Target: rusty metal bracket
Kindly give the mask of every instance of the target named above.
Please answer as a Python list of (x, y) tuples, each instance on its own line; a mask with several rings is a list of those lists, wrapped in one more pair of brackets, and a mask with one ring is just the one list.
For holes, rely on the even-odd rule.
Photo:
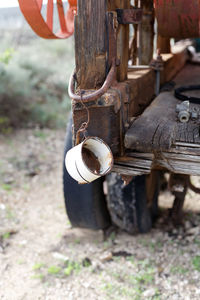
[(127, 9), (117, 9), (117, 19), (120, 25), (121, 24), (137, 24), (141, 23), (142, 19), (143, 11), (141, 8), (139, 8), (133, 7), (135, 8)]

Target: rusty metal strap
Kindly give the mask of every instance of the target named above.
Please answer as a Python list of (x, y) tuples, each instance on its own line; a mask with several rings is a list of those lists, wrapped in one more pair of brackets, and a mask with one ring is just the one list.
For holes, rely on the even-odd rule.
[(102, 96), (108, 90), (115, 79), (116, 77), (116, 60), (114, 59), (112, 63), (112, 65), (108, 74), (101, 88), (90, 94), (84, 95), (83, 93), (81, 96), (77, 94), (75, 94), (75, 88), (76, 74), (77, 73), (73, 72), (70, 78), (68, 90), (69, 97), (76, 101), (87, 102), (95, 100)]
[(62, 0), (57, 0), (57, 7), (59, 19), (60, 26), (60, 30), (57, 34), (53, 32), (53, 25), (54, 7), (53, 0), (48, 0), (47, 7), (47, 21), (45, 21), (41, 13), (42, 5), (44, 0), (18, 0), (20, 8), (26, 20), (34, 31), (38, 35), (43, 38), (50, 39), (61, 39), (70, 37), (74, 31), (74, 16), (77, 10), (77, 0), (69, 0), (69, 7), (65, 15), (64, 11), (63, 2)]
[(142, 17), (143, 13), (141, 8), (132, 8), (130, 9), (117, 9), (117, 19), (120, 25), (121, 24), (136, 24), (141, 23), (142, 19)]

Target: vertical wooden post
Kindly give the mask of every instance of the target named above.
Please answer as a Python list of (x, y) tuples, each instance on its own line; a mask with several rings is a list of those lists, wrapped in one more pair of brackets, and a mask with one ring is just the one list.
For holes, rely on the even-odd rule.
[[(98, 88), (104, 81), (106, 74), (107, 44), (106, 14), (107, 11), (115, 10), (117, 8), (130, 8), (130, 0), (78, 0), (78, 15), (75, 20), (75, 48), (76, 70), (78, 85), (81, 89), (91, 89)], [(117, 36), (117, 55), (120, 60), (120, 64), (117, 70), (117, 78), (120, 82), (126, 80), (127, 76), (129, 44), (129, 25), (119, 25)]]
[(140, 38), (141, 56), (141, 64), (146, 65), (148, 65), (152, 59), (153, 55), (153, 51), (154, 31), (154, 13), (153, 0), (144, 0), (142, 1), (143, 15), (142, 22), (140, 26), (141, 34)]
[(106, 22), (107, 0), (78, 0), (78, 15), (75, 21), (75, 50), (76, 70), (78, 85), (81, 89), (91, 89), (98, 88), (104, 81), (106, 73), (106, 49), (107, 51), (106, 42)]
[[(129, 25), (119, 25), (118, 31), (117, 34), (117, 56), (120, 60), (120, 64), (118, 68), (117, 69), (117, 77), (118, 81), (123, 81), (127, 79), (128, 60), (129, 56)], [(130, 8), (130, 0), (108, 0), (108, 10), (115, 10), (118, 8), (124, 9), (126, 8)]]
[[(131, 59), (131, 63), (132, 65), (136, 65), (137, 63), (138, 49), (137, 45), (138, 37), (138, 26), (139, 28), (138, 24), (133, 24), (133, 36), (130, 43), (129, 48), (129, 59)], [(138, 7), (138, 0), (135, 0), (134, 2), (134, 6), (137, 7)]]
[(170, 39), (171, 38), (166, 38), (159, 35), (158, 34), (157, 41), (157, 49), (160, 49), (161, 53), (169, 53), (171, 52)]

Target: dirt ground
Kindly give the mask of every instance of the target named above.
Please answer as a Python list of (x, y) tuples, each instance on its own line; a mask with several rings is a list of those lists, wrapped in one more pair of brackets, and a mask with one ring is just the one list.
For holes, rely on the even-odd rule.
[[(171, 227), (167, 224), (161, 226), (162, 218), (149, 234), (132, 236), (122, 232), (112, 233), (108, 239), (104, 240), (102, 231), (96, 232), (71, 228), (64, 209), (62, 190), (62, 163), (64, 131), (42, 130), (20, 130), (6, 137), (0, 135), (0, 300), (42, 300), (85, 299), (89, 300), (104, 299), (200, 299), (200, 197), (191, 192), (187, 195), (185, 219), (183, 226), (176, 228)], [(168, 192), (160, 196), (160, 201), (164, 207), (170, 206), (172, 199)], [(167, 213), (166, 207), (163, 211), (163, 216)]]

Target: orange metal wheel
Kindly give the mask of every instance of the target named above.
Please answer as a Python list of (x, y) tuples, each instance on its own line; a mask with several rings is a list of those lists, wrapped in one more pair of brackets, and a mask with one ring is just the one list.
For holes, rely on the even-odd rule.
[(48, 0), (47, 4), (46, 13), (46, 21), (42, 14), (43, 0), (18, 0), (20, 8), (26, 20), (34, 31), (38, 35), (43, 38), (50, 39), (62, 39), (70, 37), (74, 31), (74, 17), (77, 11), (77, 0), (69, 0), (69, 6), (65, 15), (63, 0), (57, 0), (56, 3), (60, 27), (57, 33), (54, 33), (54, 21), (53, 23), (54, 16), (54, 12), (55, 8), (53, 0)]

